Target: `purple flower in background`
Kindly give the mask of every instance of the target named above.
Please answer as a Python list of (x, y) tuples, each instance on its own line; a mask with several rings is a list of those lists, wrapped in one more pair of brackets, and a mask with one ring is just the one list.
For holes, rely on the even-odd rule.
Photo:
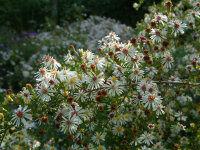
[(6, 50), (8, 51), (12, 50), (8, 47), (6, 47)]
[(1, 26), (1, 29), (5, 29), (5, 26)]
[(4, 48), (4, 44), (0, 43), (0, 47), (3, 48)]
[(15, 40), (18, 41), (21, 39), (17, 36), (16, 38), (15, 36)]
[(28, 32), (25, 31), (21, 33), (23, 33), (23, 35), (28, 35)]
[(34, 37), (38, 35), (38, 33), (36, 32), (31, 33), (29, 35), (30, 37)]

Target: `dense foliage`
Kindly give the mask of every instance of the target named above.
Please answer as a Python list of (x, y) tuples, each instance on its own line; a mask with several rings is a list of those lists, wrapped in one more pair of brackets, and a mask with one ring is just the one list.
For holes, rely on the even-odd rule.
[(7, 90), (6, 95), (3, 101), (0, 105), (1, 137), (1, 148), (6, 149), (48, 149), (91, 150), (122, 149), (126, 150), (137, 149), (147, 150), (180, 149), (200, 149), (200, 127), (199, 123), (200, 108), (199, 104), (200, 90), (200, 59), (199, 46), (200, 40), (199, 36), (200, 22), (200, 3), (196, 0), (183, 0), (174, 7), (171, 1), (166, 1), (159, 5), (154, 5), (141, 23), (137, 24), (137, 34), (130, 40), (126, 42), (120, 42), (120, 38), (113, 32), (109, 33), (106, 37), (99, 41), (98, 55), (91, 51), (80, 49), (76, 50), (72, 44), (62, 64), (55, 59), (48, 55), (44, 57), (40, 67), (35, 76), (37, 82), (34, 86), (28, 84), (19, 92), (15, 95), (11, 90)]

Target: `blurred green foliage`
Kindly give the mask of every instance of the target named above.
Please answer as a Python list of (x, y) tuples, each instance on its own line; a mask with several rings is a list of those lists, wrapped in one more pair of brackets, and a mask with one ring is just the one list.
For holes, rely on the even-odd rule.
[[(55, 24), (61, 24), (65, 21), (72, 22), (79, 20), (85, 19), (90, 15), (95, 15), (109, 17), (118, 20), (122, 23), (133, 26), (134, 27), (137, 21), (139, 21), (147, 11), (148, 6), (152, 5), (154, 2), (159, 4), (160, 0), (145, 0), (141, 8), (137, 12), (132, 6), (134, 2), (139, 2), (139, 0), (103, 0), (99, 1), (95, 0), (0, 0), (0, 25), (7, 26), (11, 27), (19, 31), (26, 30), (34, 30), (40, 27), (40, 24), (43, 24), (51, 19)], [(178, 0), (172, 0), (175, 1), (180, 1)]]

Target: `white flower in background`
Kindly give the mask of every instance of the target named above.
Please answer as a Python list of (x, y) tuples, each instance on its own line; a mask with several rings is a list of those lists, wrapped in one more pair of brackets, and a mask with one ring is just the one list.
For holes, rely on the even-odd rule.
[(109, 35), (105, 36), (105, 39), (109, 41), (119, 41), (120, 37), (119, 39), (118, 35), (115, 34), (115, 32), (110, 32)]
[(168, 23), (170, 24), (168, 26), (172, 28), (172, 34), (174, 34), (175, 38), (179, 33), (182, 34), (184, 33), (184, 29), (188, 28), (186, 27), (188, 26), (184, 23), (183, 23), (179, 20), (175, 20)]
[(148, 126), (147, 127), (152, 130), (156, 127), (155, 126), (154, 124), (148, 124)]
[(140, 142), (148, 145), (148, 146), (154, 143), (153, 142), (153, 141), (155, 138), (153, 135), (145, 131), (139, 138), (139, 140)]
[(56, 69), (62, 66), (61, 65), (61, 64), (56, 61), (53, 57), (47, 56), (45, 58), (44, 56), (44, 60), (43, 63), (45, 67), (51, 69), (56, 68)]
[(159, 23), (163, 24), (164, 26), (164, 24), (169, 21), (168, 20), (167, 16), (159, 13), (154, 16), (154, 20), (158, 22)]
[(50, 88), (45, 84), (40, 85), (39, 83), (35, 89), (40, 97), (43, 101), (50, 101), (51, 99), (51, 95), (52, 97), (54, 92), (55, 94), (55, 92), (56, 91)]
[(165, 53), (163, 56), (162, 61), (162, 65), (164, 65), (164, 68), (169, 69), (172, 67), (172, 63), (174, 62), (173, 58), (170, 53)]
[(97, 144), (98, 144), (99, 146), (101, 141), (105, 141), (105, 133), (102, 133), (96, 132), (94, 136), (92, 136), (92, 141)]
[(136, 81), (137, 82), (143, 78), (144, 71), (138, 68), (133, 68), (133, 71), (131, 75), (130, 76), (131, 79)]
[(125, 68), (121, 67), (123, 66), (116, 65), (112, 68), (114, 68), (114, 70), (113, 74), (116, 76), (122, 76), (125, 71)]
[(67, 64), (74, 65), (75, 63), (73, 60), (74, 58), (69, 51), (68, 54), (64, 56), (65, 63)]
[(135, 145), (136, 147), (139, 143), (140, 145), (140, 142), (137, 137), (134, 137), (130, 143), (130, 145)]
[(104, 67), (106, 63), (105, 58), (99, 57), (101, 58), (94, 58), (94, 59), (89, 61), (88, 64), (91, 68), (91, 66), (92, 64), (96, 66), (95, 67), (99, 70), (102, 70)]
[(79, 85), (78, 79), (76, 75), (72, 77), (68, 77), (67, 80), (67, 84), (65, 85), (69, 87), (69, 89), (74, 89), (78, 86), (76, 85)]
[(118, 115), (117, 114), (113, 120), (113, 123), (118, 125), (122, 125), (126, 123), (126, 121), (123, 115), (121, 114)]
[(88, 84), (88, 88), (93, 89), (101, 88), (99, 87), (102, 85), (103, 85), (105, 80), (104, 79), (103, 73), (101, 73), (97, 75), (90, 73), (87, 74), (89, 75), (87, 79), (86, 77), (86, 81)]
[(183, 116), (185, 115), (181, 112), (177, 112), (176, 114), (175, 112), (175, 117), (177, 117), (177, 120), (180, 121), (186, 121), (187, 117), (188, 116)]
[(181, 81), (179, 77), (175, 76), (171, 76), (169, 79), (169, 81), (177, 82)]
[(189, 72), (191, 72), (195, 70), (193, 66), (192, 65), (188, 65), (184, 68)]
[(105, 146), (99, 145), (99, 147), (98, 145), (96, 149), (93, 150), (106, 150)]
[(82, 59), (84, 59), (89, 62), (90, 61), (92, 61), (95, 55), (93, 55), (95, 54), (88, 50), (84, 52), (83, 53)]
[(85, 111), (86, 110), (82, 109), (83, 108), (77, 105), (73, 106), (73, 108), (70, 104), (68, 107), (69, 112), (66, 114), (63, 115), (70, 117), (68, 118), (70, 118), (74, 116), (76, 116), (77, 120), (79, 120), (80, 123), (82, 123), (82, 120), (80, 119), (86, 119), (87, 117), (86, 113), (85, 115)]
[(118, 125), (117, 125), (113, 127), (112, 130), (112, 131), (114, 135), (118, 135), (119, 136), (123, 134), (124, 130), (124, 128), (122, 126)]
[(174, 125), (171, 125), (170, 130), (172, 133), (172, 137), (175, 137), (181, 130), (185, 130), (186, 126), (181, 125), (183, 124), (178, 123)]
[(138, 92), (143, 94), (144, 93), (147, 91), (147, 87), (149, 86), (146, 80), (141, 80), (137, 86), (137, 90)]
[(32, 148), (34, 149), (38, 148), (41, 144), (39, 141), (35, 140), (32, 142)]
[(157, 74), (158, 70), (154, 67), (145, 67), (145, 71), (147, 72), (149, 77), (153, 77)]
[(77, 100), (81, 100), (79, 101), (83, 102), (87, 100), (87, 93), (85, 91), (81, 90), (80, 90), (76, 93), (74, 93), (74, 98)]
[(156, 115), (159, 115), (157, 116), (165, 114), (165, 111), (162, 109), (166, 107), (161, 104), (160, 104), (153, 108), (153, 111), (156, 111)]
[(160, 42), (165, 39), (166, 39), (166, 36), (167, 32), (164, 28), (163, 30), (157, 29), (152, 29), (150, 33), (151, 37), (150, 38), (152, 39), (153, 43)]
[(74, 144), (67, 149), (68, 150), (79, 150), (80, 149), (79, 145), (75, 144)]
[(24, 108), (19, 105), (18, 109), (14, 110), (14, 115), (13, 113), (11, 121), (13, 121), (13, 124), (17, 126), (20, 126), (20, 123), (24, 123), (22, 124), (25, 125), (27, 124), (27, 120), (32, 120), (32, 115), (28, 113), (32, 110), (26, 108), (28, 108), (26, 105)]
[(37, 71), (35, 77), (38, 78), (38, 79), (44, 77), (42, 76), (46, 76), (44, 75), (48, 72), (46, 68), (42, 67), (43, 68), (40, 68), (38, 72)]
[(21, 93), (21, 95), (24, 100), (31, 99), (32, 97), (32, 96), (29, 91), (28, 89), (24, 89)]
[(61, 126), (63, 127), (61, 127), (61, 131), (65, 133), (68, 132), (71, 134), (74, 134), (77, 130), (79, 123), (80, 125), (80, 120), (75, 116), (74, 116), (67, 118), (63, 117), (64, 121), (63, 119)]
[(140, 147), (143, 149), (141, 150), (152, 150), (152, 149), (145, 146)]
[(123, 45), (122, 49), (116, 53), (119, 54), (117, 56), (119, 60), (128, 61), (126, 60), (131, 60), (132, 56), (133, 58), (137, 52), (138, 52), (134, 46), (129, 42), (128, 44)]
[(113, 97), (113, 96), (117, 95), (121, 95), (123, 92), (124, 87), (123, 87), (119, 85), (123, 85), (119, 82), (109, 82), (111, 83), (105, 84), (105, 86), (108, 90), (109, 96)]
[(143, 97), (142, 102), (144, 105), (144, 107), (149, 109), (152, 108), (150, 107), (155, 108), (162, 103), (161, 98), (160, 96), (153, 94), (148, 94), (144, 96)]

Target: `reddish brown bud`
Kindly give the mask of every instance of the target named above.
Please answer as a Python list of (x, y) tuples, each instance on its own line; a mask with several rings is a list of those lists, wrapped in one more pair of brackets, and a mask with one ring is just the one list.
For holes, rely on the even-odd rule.
[(153, 27), (153, 28), (157, 26), (157, 21), (152, 20), (150, 23), (151, 27)]
[(46, 130), (41, 129), (37, 132), (41, 135), (42, 135), (46, 133)]
[(26, 84), (27, 89), (28, 88), (32, 88), (32, 85), (28, 83), (29, 84)]
[(96, 96), (96, 98), (95, 98), (97, 102), (101, 103), (102, 101), (101, 96)]
[(13, 93), (11, 89), (8, 89), (6, 93), (7, 95), (11, 95)]
[(86, 64), (82, 64), (80, 67), (80, 69), (82, 69), (84, 71), (88, 70), (87, 69), (87, 65)]
[(166, 47), (170, 44), (168, 40), (166, 40), (162, 42), (162, 44), (165, 48)]
[(150, 27), (149, 29), (148, 27), (145, 31), (146, 33), (150, 33), (151, 31)]
[(40, 118), (41, 121), (45, 123), (49, 122), (48, 121), (48, 117), (46, 116), (44, 116)]
[(119, 107), (115, 104), (111, 104), (111, 108), (110, 106), (111, 110), (112, 111), (116, 111), (118, 108)]
[(169, 8), (173, 6), (173, 5), (171, 1), (167, 1), (165, 4), (165, 6)]
[(67, 98), (67, 102), (70, 103), (72, 103), (74, 100), (74, 98), (70, 96), (70, 97)]

